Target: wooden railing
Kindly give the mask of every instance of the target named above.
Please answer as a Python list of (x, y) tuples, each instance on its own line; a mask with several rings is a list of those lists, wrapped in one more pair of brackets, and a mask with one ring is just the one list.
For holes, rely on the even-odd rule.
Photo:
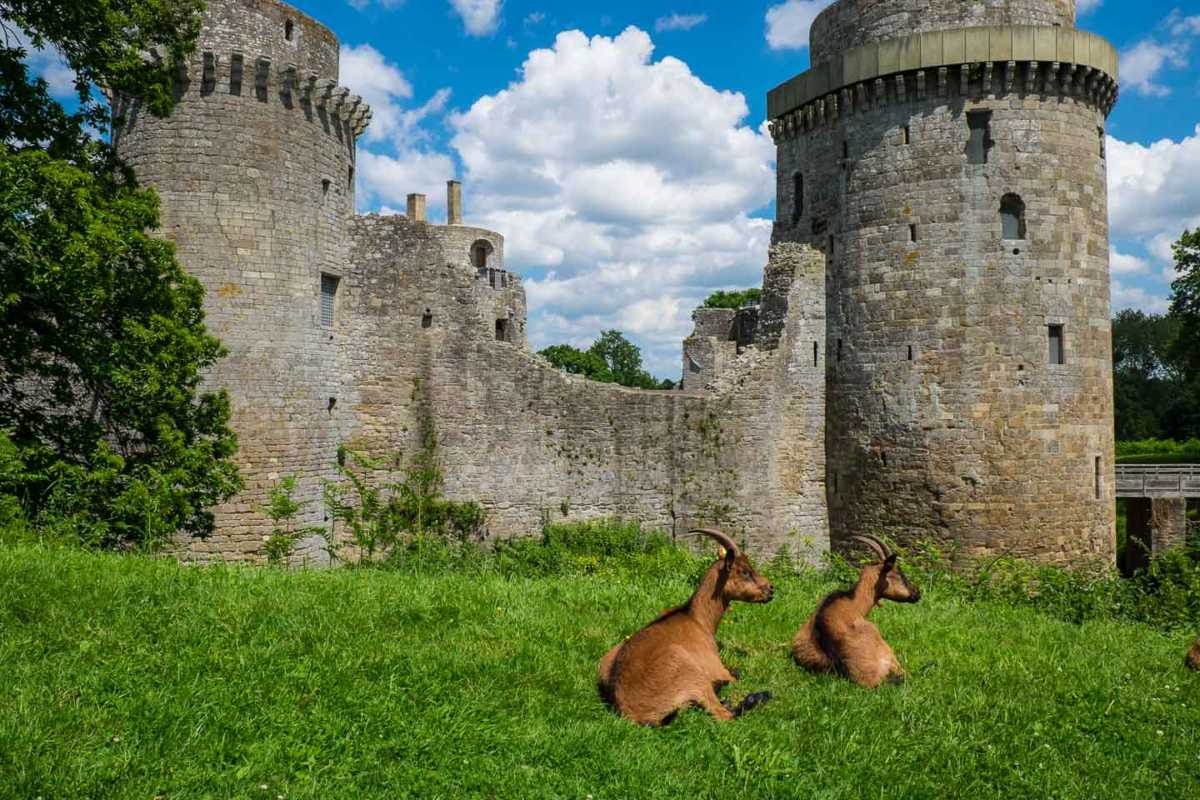
[(1173, 497), (1193, 497), (1200, 498), (1200, 464), (1118, 464), (1116, 468), (1116, 497), (1136, 498)]

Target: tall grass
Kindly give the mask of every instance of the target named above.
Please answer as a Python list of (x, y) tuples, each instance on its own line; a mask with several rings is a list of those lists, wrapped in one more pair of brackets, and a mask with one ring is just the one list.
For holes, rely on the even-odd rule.
[(731, 694), (770, 690), (774, 701), (733, 723), (718, 724), (692, 711), (664, 730), (638, 729), (613, 716), (595, 696), (593, 668), (605, 649), (690, 593), (704, 560), (629, 527), (549, 530), (543, 542), (515, 544), (483, 559), (450, 552), (455, 561), (306, 573), (267, 568), (186, 568), (167, 560), (90, 554), (29, 544), (0, 547), (0, 798), (188, 798), (731, 797), (1190, 797), (1200, 785), (1200, 678), (1181, 666), (1189, 635), (1112, 617), (1109, 600), (1076, 608), (1078, 591), (1094, 591), (1096, 584), (1055, 584), (1036, 568), (1029, 583), (1005, 567), (978, 581), (940, 571), (930, 553), (909, 553), (905, 568), (925, 592), (917, 606), (883, 605), (873, 617), (913, 676), (905, 685), (868, 692), (838, 679), (801, 673), (786, 656), (790, 637), (817, 603), (850, 569), (837, 561), (828, 570), (766, 568), (777, 584), (777, 601), (767, 606), (735, 605), (719, 633), (724, 660), (744, 677)]

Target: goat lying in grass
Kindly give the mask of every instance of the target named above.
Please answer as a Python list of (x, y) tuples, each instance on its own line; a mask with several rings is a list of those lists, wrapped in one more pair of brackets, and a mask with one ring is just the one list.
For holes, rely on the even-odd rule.
[(1186, 665), (1193, 670), (1200, 671), (1200, 637), (1193, 644), (1188, 653), (1186, 659)]
[(757, 573), (732, 539), (716, 529), (696, 529), (689, 533), (708, 535), (725, 548), (703, 576), (697, 589), (685, 604), (669, 610), (605, 654), (597, 668), (598, 687), (602, 697), (624, 718), (643, 725), (659, 725), (670, 721), (678, 711), (694, 704), (702, 707), (719, 720), (730, 720), (770, 698), (766, 692), (749, 695), (733, 710), (719, 700), (716, 690), (736, 679), (721, 663), (715, 633), (732, 600), (766, 604), (773, 598), (773, 586)]
[(793, 640), (793, 656), (799, 665), (813, 672), (835, 672), (865, 687), (874, 688), (886, 679), (897, 683), (907, 676), (876, 627), (865, 618), (873, 607), (884, 599), (910, 603), (919, 601), (920, 593), (896, 565), (896, 555), (891, 553), (874, 537), (856, 536), (852, 538), (863, 542), (879, 556), (880, 562), (864, 566), (857, 582), (851, 589), (834, 592), (825, 597)]

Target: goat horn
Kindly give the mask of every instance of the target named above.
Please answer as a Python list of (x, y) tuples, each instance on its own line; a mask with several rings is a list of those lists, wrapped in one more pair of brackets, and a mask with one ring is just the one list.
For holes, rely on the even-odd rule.
[(886, 560), (888, 556), (888, 552), (884, 546), (879, 540), (872, 536), (859, 535), (851, 536), (851, 541), (858, 541), (862, 543), (877, 554), (881, 561)]
[(704, 535), (708, 536), (716, 541), (724, 547), (726, 551), (736, 557), (740, 554), (740, 550), (735, 542), (723, 532), (717, 529), (705, 528), (697, 528), (689, 531), (689, 535)]

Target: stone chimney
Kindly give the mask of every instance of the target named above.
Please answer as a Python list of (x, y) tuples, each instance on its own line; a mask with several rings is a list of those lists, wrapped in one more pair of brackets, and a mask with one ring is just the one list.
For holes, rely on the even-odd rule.
[(407, 197), (407, 215), (410, 221), (417, 222), (426, 222), (426, 196), (422, 194), (409, 194)]
[(452, 225), (462, 225), (462, 185), (460, 181), (454, 180), (447, 181), (447, 224)]

